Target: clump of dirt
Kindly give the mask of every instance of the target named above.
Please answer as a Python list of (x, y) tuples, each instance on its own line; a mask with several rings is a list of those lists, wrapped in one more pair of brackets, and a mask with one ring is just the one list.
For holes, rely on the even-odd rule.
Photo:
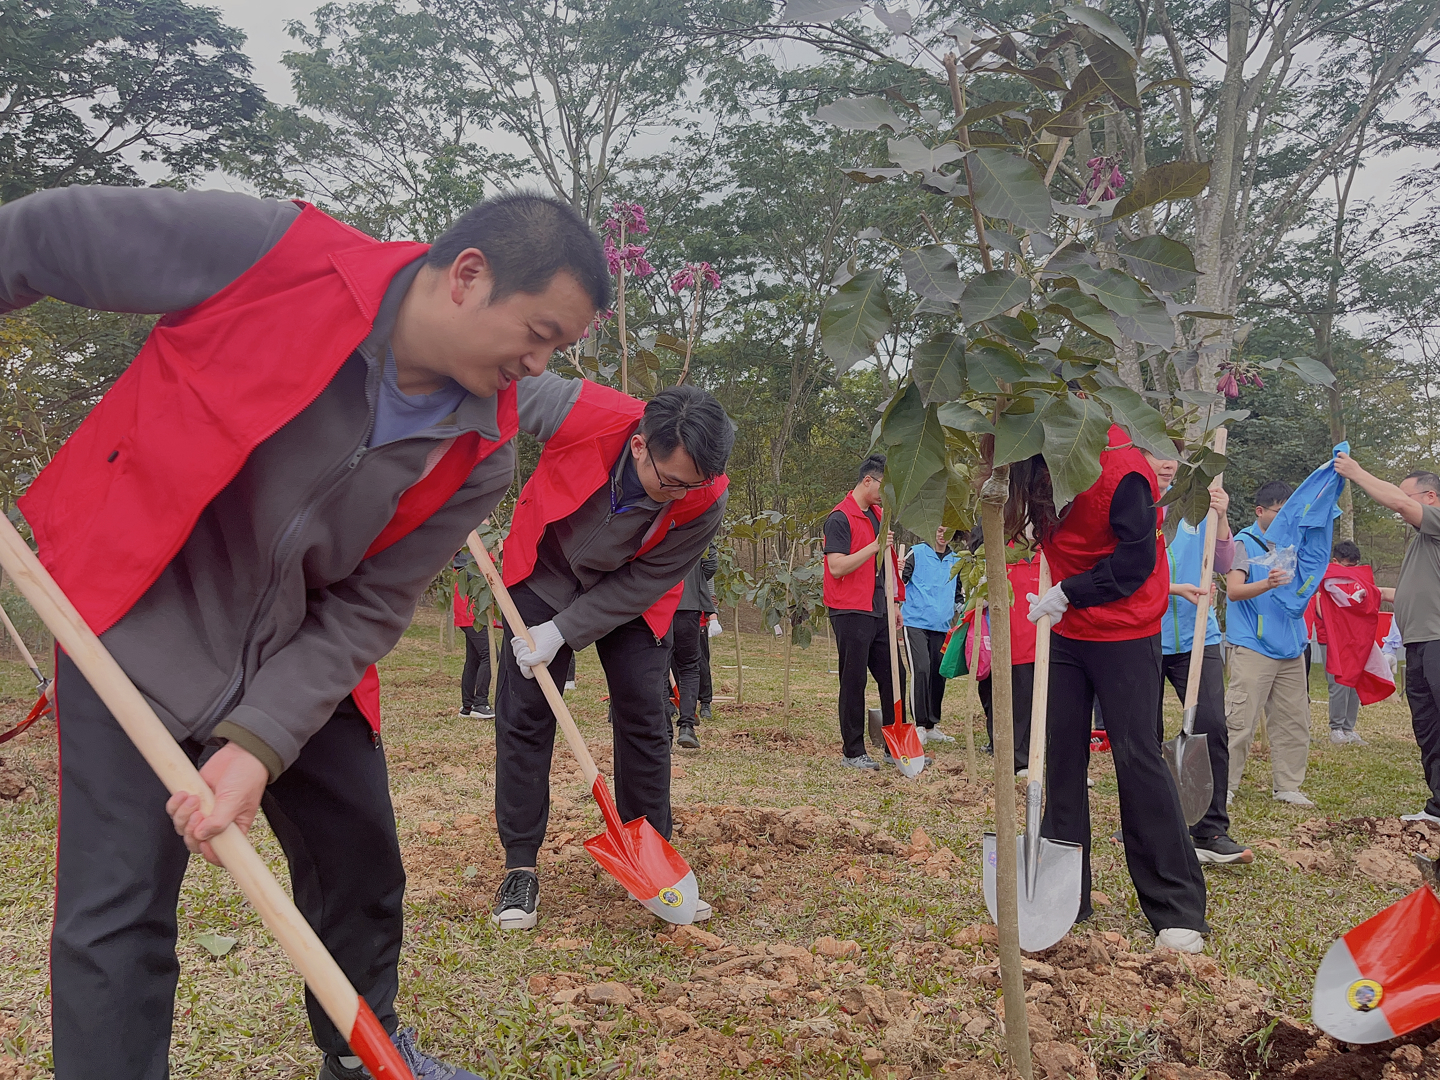
[(1247, 1039), (1228, 1048), (1221, 1064), (1225, 1076), (1266, 1080), (1398, 1080), (1412, 1077), (1425, 1080), (1440, 1076), (1440, 1024), (1432, 1024), (1393, 1041), (1367, 1046), (1356, 1046), (1340, 1043), (1311, 1026), (1280, 1017)]
[(36, 788), (24, 774), (5, 765), (4, 759), (0, 759), (0, 800), (33, 801), (37, 796)]

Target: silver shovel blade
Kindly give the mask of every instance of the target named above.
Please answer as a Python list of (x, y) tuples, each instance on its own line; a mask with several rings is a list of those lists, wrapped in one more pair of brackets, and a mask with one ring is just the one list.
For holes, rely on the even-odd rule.
[[(1016, 837), (1017, 848), (1019, 936), (1021, 950), (1028, 952), (1042, 951), (1057, 943), (1072, 928), (1080, 906), (1082, 880), (1083, 854), (1081, 845), (1042, 838), (1039, 847), (1033, 896), (1028, 897), (1025, 885), (1025, 861), (1024, 834)], [(995, 833), (986, 833), (984, 837), (982, 878), (984, 895), (992, 921), (997, 921), (996, 881), (997, 865)]]
[(1327, 953), (1316, 976), (1312, 999), (1312, 1017), (1315, 1024), (1332, 1037), (1348, 1043), (1368, 1044), (1391, 1040), (1396, 1034), (1379, 1006), (1384, 990), (1364, 977), (1358, 968), (1343, 937), (1334, 943)]
[(1213, 772), (1205, 734), (1182, 734), (1163, 744), (1163, 755), (1175, 781), (1182, 809), (1187, 825), (1193, 826), (1203, 817), (1211, 804), (1214, 792)]

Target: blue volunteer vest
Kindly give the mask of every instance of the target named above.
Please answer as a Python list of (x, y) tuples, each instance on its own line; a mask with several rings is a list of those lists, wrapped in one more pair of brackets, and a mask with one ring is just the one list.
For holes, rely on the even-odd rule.
[(950, 629), (953, 621), (955, 605), (955, 584), (951, 571), (958, 559), (954, 553), (947, 553), (942, 559), (929, 544), (913, 547), (914, 567), (901, 611), (905, 625), (943, 632)]
[[(1190, 525), (1182, 519), (1171, 542), (1167, 545), (1172, 583), (1200, 584), (1206, 527), (1209, 522), (1204, 521), (1197, 527)], [(1192, 647), (1196, 612), (1196, 606), (1182, 597), (1170, 596), (1162, 627), (1162, 652), (1166, 655), (1189, 653)], [(1220, 644), (1221, 635), (1212, 601), (1207, 614), (1206, 646)]]
[[(1307, 641), (1303, 618), (1292, 614), (1281, 604), (1279, 591), (1271, 590), (1251, 600), (1232, 602), (1228, 605), (1226, 636), (1231, 645), (1245, 647), (1274, 659), (1292, 659), (1302, 655)], [(1236, 534), (1251, 559), (1263, 556), (1269, 549), (1255, 525)], [(1268, 571), (1252, 564), (1247, 581), (1254, 582), (1267, 576)]]

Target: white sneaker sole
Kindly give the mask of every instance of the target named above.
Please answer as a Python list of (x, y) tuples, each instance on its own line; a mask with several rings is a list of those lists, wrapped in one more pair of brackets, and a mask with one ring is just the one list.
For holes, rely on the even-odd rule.
[(538, 924), (538, 903), (536, 911), (527, 913), (522, 909), (514, 908), (506, 909), (498, 914), (493, 914), (489, 917), (493, 925), (502, 930), (525, 930), (532, 929)]
[(1253, 861), (1253, 853), (1249, 849), (1233, 855), (1222, 855), (1202, 848), (1196, 847), (1195, 849), (1198, 861), (1203, 864), (1225, 865), (1234, 864), (1248, 864)]

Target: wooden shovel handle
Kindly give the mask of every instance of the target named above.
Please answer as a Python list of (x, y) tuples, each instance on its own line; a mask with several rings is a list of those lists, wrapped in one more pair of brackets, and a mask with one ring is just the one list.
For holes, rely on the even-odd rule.
[[(0, 517), (0, 562), (170, 793), (187, 792), (199, 797), (204, 814), (213, 811), (214, 795), (187, 756), (9, 521)], [(361, 1002), (360, 996), (241, 832), (233, 823), (209, 843), (291, 960), (340, 1033), (350, 1043)]]
[[(592, 787), (598, 774), (598, 768), (546, 664), (534, 665), (533, 671), (564, 735), (565, 740), (579, 763), (586, 787)], [(468, 538), (468, 545), (495, 597), (508, 624), (533, 650), (534, 640), (477, 531), (472, 531)], [(500, 647), (505, 648), (506, 644), (502, 641)]]
[(886, 600), (889, 650), (892, 679), (892, 712), (889, 722), (893, 724), (899, 721), (903, 715), (901, 701), (899, 652), (896, 627), (897, 615), (895, 565), (894, 547), (887, 545), (887, 549), (882, 552), (885, 569), (884, 583)]
[(12, 641), (20, 653), (25, 664), (35, 675), (42, 685), (47, 682), (37, 663), (3, 607), (0, 607), (0, 619), (3, 623)]
[[(1210, 593), (1206, 592), (1199, 600), (1197, 611), (1183, 708), (1187, 711), (1195, 708), (1198, 703), (1201, 672), (1203, 664), (1208, 612), (1210, 608)], [(1206, 532), (1203, 551), (1200, 587), (1213, 586), (1214, 559), (1218, 536), (1218, 514), (1213, 505), (1208, 512), (1205, 521)], [(1215, 430), (1214, 448), (1217, 453), (1224, 454), (1227, 440), (1227, 428), (1223, 424)], [(1223, 483), (1223, 473), (1215, 478), (1211, 489)]]
[[(1045, 764), (1050, 656), (1051, 618), (1043, 615), (1036, 623), (1036, 653), (1032, 699), (1030, 743), (1028, 767), (1030, 780), (1042, 780)], [(1051, 574), (1047, 559), (1042, 551), (1039, 566), (1038, 595), (1042, 600), (1051, 587)]]

